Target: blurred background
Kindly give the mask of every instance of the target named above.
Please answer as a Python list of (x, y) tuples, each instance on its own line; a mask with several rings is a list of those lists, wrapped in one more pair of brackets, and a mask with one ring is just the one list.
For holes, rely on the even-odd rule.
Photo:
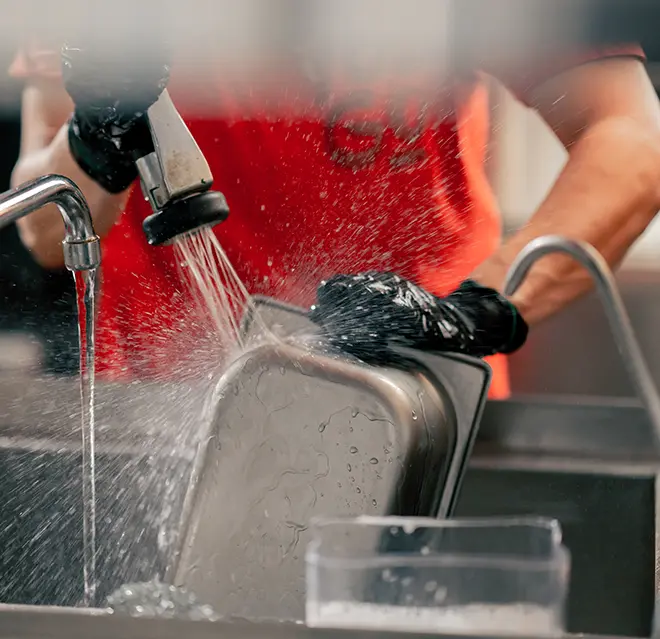
[[(39, 369), (62, 374), (75, 374), (77, 370), (77, 331), (73, 285), (68, 272), (46, 272), (37, 265), (22, 245), (14, 228), (0, 229), (0, 372), (7, 373)], [(539, 329), (526, 347), (512, 359), (512, 378), (514, 393), (631, 396), (632, 392), (597, 300), (591, 297)], [(514, 230), (525, 222), (544, 197), (565, 161), (565, 152), (536, 114), (516, 102), (506, 90), (492, 81), (492, 126), (488, 170), (499, 201), (507, 231)], [(636, 246), (619, 274), (624, 298), (656, 379), (660, 384), (660, 341), (656, 339), (656, 326), (660, 325), (660, 217)], [(8, 68), (17, 44), (18, 26), (12, 38), (4, 38), (0, 49), (0, 190), (7, 190), (20, 139), (20, 82), (9, 78), (3, 70)], [(650, 33), (643, 40), (655, 86), (660, 92), (660, 37)], [(630, 1), (627, 10), (633, 16), (635, 2)], [(23, 14), (33, 11), (25, 3)], [(5, 23), (4, 35), (12, 30)], [(215, 5), (214, 15), (219, 15), (219, 5)], [(44, 24), (52, 17), (42, 15)], [(502, 0), (511, 4), (522, 0)], [(500, 6), (498, 0), (488, 7)], [(480, 26), (490, 21), (481, 19)], [(526, 7), (536, 0), (527, 0)]]

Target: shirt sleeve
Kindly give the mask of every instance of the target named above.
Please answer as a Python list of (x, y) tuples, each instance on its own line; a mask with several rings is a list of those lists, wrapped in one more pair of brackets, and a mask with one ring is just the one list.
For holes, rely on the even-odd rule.
[(523, 103), (528, 104), (527, 97), (530, 91), (556, 76), (573, 68), (589, 63), (611, 58), (633, 58), (646, 62), (646, 56), (641, 46), (634, 44), (623, 44), (615, 46), (592, 49), (587, 51), (568, 53), (545, 64), (535, 65), (535, 69), (518, 69), (509, 73), (497, 74), (498, 79), (502, 81)]

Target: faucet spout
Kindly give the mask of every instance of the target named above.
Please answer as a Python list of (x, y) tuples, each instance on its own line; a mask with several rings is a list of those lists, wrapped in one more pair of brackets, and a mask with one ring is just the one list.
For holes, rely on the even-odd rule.
[(64, 260), (66, 267), (72, 271), (78, 271), (94, 269), (101, 265), (100, 241), (94, 230), (91, 215), (86, 201), (80, 189), (68, 178), (56, 175), (48, 175), (26, 183), (0, 195), (0, 228), (8, 225), (50, 203), (56, 204), (64, 221), (65, 235), (63, 242)]
[(656, 445), (660, 449), (660, 397), (635, 336), (633, 328), (621, 297), (612, 272), (604, 258), (589, 243), (572, 240), (559, 236), (544, 236), (531, 241), (520, 253), (509, 270), (504, 287), (504, 295), (512, 296), (523, 282), (533, 264), (538, 260), (551, 253), (565, 253), (585, 267), (594, 281), (623, 361), (632, 380), (638, 396), (646, 410), (655, 433)]

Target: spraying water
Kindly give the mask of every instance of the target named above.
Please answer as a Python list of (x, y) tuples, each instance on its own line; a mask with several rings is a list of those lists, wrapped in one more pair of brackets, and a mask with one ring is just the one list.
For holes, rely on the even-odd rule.
[(197, 303), (198, 309), (210, 322), (218, 348), (219, 361), (225, 362), (245, 349), (245, 341), (241, 328), (241, 318), (249, 313), (260, 328), (260, 334), (270, 334), (259, 315), (247, 289), (236, 272), (217, 238), (211, 228), (203, 228), (195, 232), (178, 238), (174, 245), (178, 261), (182, 266), (183, 278)]
[(95, 401), (94, 397), (95, 387), (95, 299), (98, 275), (97, 269), (74, 273), (77, 295), (80, 354), (80, 382), (82, 425), (82, 489), (83, 511), (83, 574), (84, 584), (83, 605), (88, 606), (95, 606), (97, 581), (96, 572), (96, 482), (95, 459)]
[[(189, 290), (205, 333), (213, 339), (196, 364), (199, 368), (212, 367), (209, 378), (221, 375), (227, 365), (243, 352), (246, 346), (246, 340), (241, 329), (241, 318), (250, 313), (261, 337), (270, 335), (247, 289), (231, 264), (220, 243), (210, 228), (201, 230), (176, 239), (174, 246), (177, 260), (181, 265), (182, 282)], [(98, 280), (96, 271), (75, 273), (78, 307), (80, 351), (80, 383), (82, 407), (82, 465), (84, 606), (96, 606), (111, 574), (107, 566), (98, 565), (97, 548), (97, 519), (101, 526), (104, 537), (109, 532), (104, 528), (103, 511), (97, 513), (97, 487), (98, 473), (96, 456), (94, 363), (95, 349), (95, 298)], [(144, 502), (141, 506), (151, 522), (159, 528), (159, 551), (169, 552), (173, 530), (178, 520), (178, 506), (174, 502), (154, 504)], [(146, 491), (150, 493), (149, 484), (156, 483), (162, 488), (173, 472), (181, 474), (172, 467), (163, 467), (161, 454), (157, 467), (140, 470), (114, 467), (113, 473), (121, 472), (126, 476), (134, 472)], [(212, 417), (214, 408), (213, 391), (198, 408), (195, 413), (195, 432)], [(194, 448), (195, 435), (191, 432), (180, 434), (185, 443), (178, 441), (174, 448)], [(125, 566), (117, 566), (118, 572), (132, 571)], [(99, 570), (103, 570), (103, 582), (99, 583)], [(174, 338), (169, 344), (176, 350), (176, 342)], [(151, 443), (158, 448), (164, 444)], [(189, 323), (186, 330), (193, 330)], [(209, 390), (215, 388), (212, 381)], [(113, 521), (117, 525), (116, 512)]]

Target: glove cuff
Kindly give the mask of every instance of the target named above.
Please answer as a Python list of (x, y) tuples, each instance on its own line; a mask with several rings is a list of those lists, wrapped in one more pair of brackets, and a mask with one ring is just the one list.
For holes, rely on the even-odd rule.
[[(85, 120), (76, 112), (69, 121), (68, 132), (68, 140), (71, 153), (78, 166), (92, 179), (108, 192), (112, 194), (118, 194), (128, 189), (138, 176), (134, 160), (141, 155), (135, 150), (136, 145), (127, 143), (130, 132), (120, 137), (109, 135), (103, 130), (85, 125)], [(136, 124), (137, 129), (141, 124)]]
[(464, 336), (468, 338), (465, 345), (466, 352), (482, 357), (499, 353), (508, 354), (515, 352), (525, 343), (529, 330), (527, 324), (515, 306), (506, 298), (494, 289), (482, 286), (473, 280), (467, 280), (453, 293), (447, 299), (454, 308), (457, 315), (462, 319)]
[(502, 298), (503, 302), (509, 306), (511, 321), (511, 332), (509, 337), (505, 342), (499, 351), (500, 353), (507, 354), (513, 353), (523, 346), (526, 341), (529, 331), (529, 327), (516, 307), (506, 298)]

